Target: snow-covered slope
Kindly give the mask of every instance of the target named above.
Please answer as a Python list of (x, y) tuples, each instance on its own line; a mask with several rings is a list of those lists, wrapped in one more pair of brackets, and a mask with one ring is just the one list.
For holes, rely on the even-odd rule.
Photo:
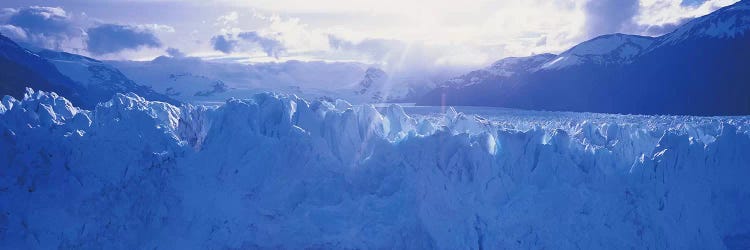
[(750, 113), (750, 75), (747, 65), (750, 50), (750, 0), (744, 0), (718, 10), (708, 15), (696, 18), (679, 27), (673, 32), (655, 38), (632, 35), (616, 34), (601, 36), (577, 45), (545, 63), (541, 69), (501, 78), (491, 74), (467, 74), (469, 84), (449, 84), (439, 87), (423, 96), (417, 103), (423, 105), (493, 106), (524, 109), (646, 114), (729, 115), (746, 115)]
[(519, 74), (528, 72), (532, 72), (538, 69), (542, 64), (557, 56), (553, 54), (545, 53), (526, 57), (511, 57), (499, 60), (486, 69), (489, 72), (495, 75), (502, 76), (511, 76)]
[(544, 69), (560, 69), (571, 66), (587, 63), (602, 65), (615, 64), (623, 64), (631, 62), (635, 58), (648, 49), (657, 40), (651, 37), (621, 34), (617, 34), (603, 35), (577, 45), (545, 63), (542, 67)]
[[(277, 91), (306, 96), (310, 98), (316, 98), (326, 96), (333, 96), (341, 90), (352, 96), (355, 85), (362, 79), (367, 66), (356, 63), (337, 63), (292, 61), (280, 63), (261, 63), (249, 65), (245, 64), (224, 62), (215, 62), (189, 57), (176, 58), (163, 56), (150, 61), (112, 61), (108, 62), (123, 71), (125, 75), (139, 83), (150, 86), (157, 91), (183, 101), (194, 102), (221, 102), (232, 97), (245, 98), (264, 91)], [(213, 91), (218, 83), (223, 86), (223, 91)]]
[(356, 95), (361, 96), (366, 99), (366, 98), (370, 97), (372, 101), (377, 102), (382, 102), (384, 98), (381, 91), (384, 86), (388, 84), (389, 78), (387, 73), (380, 69), (371, 67), (366, 70), (364, 75), (362, 79), (359, 83), (355, 92)]
[(662, 37), (659, 46), (664, 46), (676, 44), (686, 40), (709, 38), (731, 39), (745, 34), (750, 31), (750, 1), (744, 0), (732, 5), (720, 9), (711, 14), (691, 21), (681, 26), (674, 31)]
[(491, 79), (516, 76), (516, 75), (533, 72), (540, 69), (544, 65), (558, 56), (552, 54), (546, 53), (525, 57), (510, 57), (502, 59), (483, 69), (478, 70), (450, 79), (444, 83), (444, 85), (455, 86), (467, 86), (479, 83)]
[(0, 94), (21, 97), (26, 87), (34, 88), (49, 91), (54, 91), (68, 98), (78, 105), (88, 108), (94, 108), (97, 103), (105, 101), (117, 92), (133, 92), (153, 100), (166, 101), (175, 104), (179, 102), (153, 91), (147, 87), (136, 84), (110, 65), (94, 59), (70, 53), (47, 50), (41, 50), (31, 51), (20, 46), (6, 37), (0, 35)]
[[(137, 82), (150, 86), (157, 91), (184, 101), (195, 102), (222, 102), (230, 97), (245, 98), (267, 91), (279, 92), (297, 95), (312, 99), (322, 98), (327, 99), (344, 98), (356, 103), (378, 102), (403, 98), (413, 93), (414, 85), (409, 82), (396, 82), (380, 69), (354, 62), (291, 61), (279, 63), (264, 63), (246, 64), (210, 61), (194, 58), (159, 57), (152, 61), (145, 62), (127, 61), (109, 61)], [(214, 91), (218, 83), (222, 86), (222, 91)]]
[(61, 73), (69, 78), (79, 85), (87, 99), (99, 101), (105, 101), (116, 93), (125, 92), (132, 92), (151, 100), (164, 101), (177, 104), (177, 101), (154, 91), (150, 88), (145, 86), (139, 85), (129, 79), (116, 68), (101, 61), (86, 57), (70, 53), (47, 50), (41, 50), (35, 53), (46, 59), (53, 64)]
[(355, 103), (378, 103), (398, 101), (404, 101), (424, 93), (435, 85), (429, 80), (424, 78), (420, 79), (416, 79), (405, 77), (393, 77), (381, 69), (374, 67), (370, 67), (365, 72), (362, 78), (354, 89), (354, 95), (344, 94), (338, 94), (334, 97), (346, 99)]
[(444, 113), (437, 108), (352, 106), (341, 100), (331, 103), (263, 93), (244, 100), (233, 99), (218, 107), (180, 106), (148, 101), (134, 94), (119, 94), (89, 111), (78, 109), (56, 94), (28, 91), (23, 101), (5, 97), (0, 104), (0, 210), (0, 247), (11, 249), (46, 248), (175, 248), (360, 248), (455, 249), (512, 248), (663, 249), (668, 248), (747, 249), (750, 238), (750, 153), (750, 119), (746, 117), (712, 117), (630, 116), (578, 113), (524, 112), (502, 109), (470, 110), (486, 114), (481, 117), (449, 109)]
[(443, 85), (454, 87), (464, 87), (491, 81), (498, 81), (520, 75), (532, 73), (541, 70), (558, 70), (577, 65), (609, 65), (613, 64), (620, 65), (629, 63), (642, 53), (648, 50), (657, 39), (651, 37), (621, 34), (617, 34), (603, 35), (581, 43), (558, 55), (546, 53), (524, 57), (510, 57), (499, 60), (488, 67), (470, 72), (446, 81)]
[(20, 46), (8, 38), (0, 34), (0, 95), (9, 95), (20, 97), (23, 95), (26, 87), (31, 87), (51, 91), (55, 91), (66, 96), (80, 105), (91, 107), (85, 99), (80, 98), (76, 84), (57, 70), (54, 65), (36, 54)]
[(558, 70), (577, 65), (621, 65), (629, 63), (642, 53), (648, 50), (657, 39), (651, 37), (621, 34), (611, 34), (597, 37), (588, 41), (583, 42), (558, 55), (546, 53), (524, 57), (510, 57), (502, 59), (485, 68), (473, 71), (446, 81), (442, 86), (457, 87), (464, 87), (493, 81), (498, 82), (508, 78), (536, 72), (540, 70)]

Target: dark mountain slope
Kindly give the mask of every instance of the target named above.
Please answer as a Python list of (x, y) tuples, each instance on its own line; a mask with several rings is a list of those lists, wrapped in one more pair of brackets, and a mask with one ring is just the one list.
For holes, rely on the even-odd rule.
[(654, 38), (618, 34), (599, 37), (580, 44), (545, 63), (541, 68), (508, 77), (489, 77), (477, 80), (475, 84), (466, 86), (449, 85), (435, 90), (423, 97), (418, 103), (422, 105), (459, 105), (492, 106), (544, 110), (579, 111), (617, 113), (711, 115), (741, 115), (750, 114), (750, 31), (750, 1), (743, 1), (687, 23), (673, 32), (660, 37)]

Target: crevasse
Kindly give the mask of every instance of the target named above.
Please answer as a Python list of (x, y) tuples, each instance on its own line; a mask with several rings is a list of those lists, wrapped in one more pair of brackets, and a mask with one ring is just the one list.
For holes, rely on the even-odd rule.
[(370, 105), (352, 106), (345, 102), (308, 101), (292, 96), (261, 94), (245, 100), (232, 99), (217, 107), (187, 105), (176, 107), (165, 103), (148, 101), (134, 94), (119, 94), (92, 110), (81, 110), (57, 94), (28, 90), (22, 101), (5, 96), (0, 106), (0, 248), (406, 248), (410, 249), (593, 248), (683, 248), (746, 249), (750, 240), (750, 124), (747, 117), (690, 117), (603, 116), (583, 113), (536, 118), (519, 115), (513, 120), (474, 116), (449, 108), (445, 114), (409, 114), (398, 104), (379, 109)]

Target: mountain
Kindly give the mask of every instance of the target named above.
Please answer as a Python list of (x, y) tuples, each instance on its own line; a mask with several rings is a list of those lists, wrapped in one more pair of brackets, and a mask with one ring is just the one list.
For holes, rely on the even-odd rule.
[(79, 55), (63, 52), (47, 50), (42, 50), (36, 53), (55, 65), (60, 72), (72, 80), (85, 92), (84, 96), (97, 102), (101, 102), (107, 100), (117, 93), (123, 93), (132, 92), (150, 100), (168, 102), (174, 104), (178, 104), (179, 102), (165, 95), (156, 92), (150, 88), (136, 83), (124, 75), (116, 68), (108, 64), (98, 60)]
[(365, 73), (367, 66), (357, 63), (326, 62), (318, 61), (309, 62), (295, 61), (247, 64), (205, 60), (193, 57), (172, 57), (162, 56), (150, 61), (107, 61), (122, 71), (126, 76), (140, 83), (146, 84), (158, 92), (183, 101), (194, 102), (222, 102), (229, 98), (248, 98), (258, 93), (270, 91), (283, 92), (311, 98), (316, 98), (328, 96), (336, 96), (342, 93), (353, 96), (353, 91)]
[(354, 91), (356, 95), (364, 96), (365, 98), (370, 97), (372, 101), (377, 102), (383, 102), (382, 92), (378, 89), (382, 89), (384, 85), (386, 85), (389, 79), (387, 73), (380, 69), (371, 67), (366, 70), (362, 80), (358, 83), (358, 89)]
[(69, 99), (73, 103), (82, 107), (92, 109), (96, 104), (107, 100), (117, 93), (124, 92), (132, 92), (150, 99), (169, 102), (175, 104), (179, 102), (164, 95), (158, 94), (149, 88), (136, 84), (110, 65), (94, 59), (69, 53), (46, 50), (32, 51), (22, 47), (6, 37), (0, 35), (0, 84), (0, 94), (13, 96), (21, 99), (27, 87), (47, 91), (53, 91)]
[(577, 45), (544, 63), (541, 68), (545, 70), (558, 69), (584, 64), (591, 64), (604, 66), (628, 64), (653, 45), (656, 39), (651, 37), (621, 34), (603, 35)]
[(213, 103), (222, 102), (229, 98), (248, 98), (258, 93), (267, 92), (282, 92), (312, 99), (322, 98), (331, 100), (336, 98), (345, 99), (354, 103), (367, 103), (400, 100), (420, 96), (430, 90), (421, 88), (426, 85), (424, 81), (402, 78), (395, 78), (376, 66), (353, 62), (295, 61), (244, 64), (235, 62), (212, 61), (193, 57), (176, 57), (160, 56), (151, 61), (107, 61), (136, 82), (148, 85), (158, 92), (180, 100), (190, 102)]
[(557, 55), (546, 53), (527, 57), (511, 57), (502, 59), (483, 69), (478, 70), (450, 79), (443, 84), (444, 87), (464, 87), (478, 83), (489, 78), (506, 78), (521, 74), (538, 70), (546, 63), (553, 59)]
[(343, 98), (358, 103), (372, 103), (395, 102), (409, 102), (425, 93), (435, 86), (433, 82), (426, 78), (393, 77), (381, 69), (374, 67), (370, 67), (365, 71), (364, 75), (354, 90), (355, 95), (337, 95), (338, 98)]
[(672, 32), (659, 37), (649, 37), (619, 34), (601, 36), (582, 43), (548, 60), (540, 68), (532, 68), (510, 77), (502, 77), (486, 74), (472, 80), (472, 84), (456, 85), (447, 84), (428, 93), (417, 102), (421, 105), (457, 105), (494, 106), (541, 110), (559, 110), (616, 113), (654, 114), (729, 115), (750, 114), (750, 71), (747, 67), (750, 49), (750, 1), (742, 1), (688, 22)]
[(55, 66), (43, 58), (32, 52), (20, 46), (5, 36), (0, 35), (0, 95), (9, 95), (18, 98), (22, 97), (27, 87), (49, 91), (53, 91), (68, 98), (73, 102), (84, 107), (90, 107), (91, 102), (86, 102), (79, 94), (80, 88), (69, 78), (59, 72)]

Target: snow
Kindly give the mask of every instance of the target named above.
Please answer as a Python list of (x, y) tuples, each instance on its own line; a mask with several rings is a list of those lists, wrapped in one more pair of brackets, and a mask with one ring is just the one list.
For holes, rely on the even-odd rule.
[(570, 58), (561, 55), (549, 62), (544, 65), (543, 64), (543, 68), (563, 68), (574, 65), (580, 64), (580, 61), (576, 58)]
[(750, 30), (750, 2), (746, 1), (741, 1), (732, 5), (720, 9), (710, 14), (691, 21), (681, 26), (674, 31), (661, 37), (661, 41), (659, 46), (670, 45), (678, 43), (685, 40), (707, 37), (725, 39), (733, 38), (744, 34)]
[(639, 248), (745, 249), (750, 235), (750, 184), (750, 117), (641, 116), (554, 112), (537, 112), (492, 108), (450, 107), (444, 114), (441, 107), (423, 107), (352, 105), (345, 101), (309, 101), (293, 96), (264, 93), (245, 99), (231, 99), (217, 107), (186, 105), (178, 107), (166, 103), (149, 101), (134, 94), (119, 94), (92, 110), (80, 110), (53, 93), (29, 90), (22, 101), (3, 97), (0, 108), (0, 202), (0, 247), (11, 249), (48, 248), (403, 248), (415, 249), (514, 248)]
[(625, 44), (632, 44), (640, 48), (648, 47), (653, 42), (653, 38), (647, 37), (631, 36), (619, 34), (612, 35), (604, 36), (594, 39), (575, 47), (568, 51), (570, 53), (580, 55), (598, 55), (607, 54), (612, 52)]
[(555, 57), (555, 55), (551, 54), (540, 54), (527, 57), (511, 57), (502, 59), (494, 63), (489, 67), (486, 70), (492, 74), (499, 76), (505, 76), (507, 77), (527, 72), (532, 72), (538, 69), (539, 65), (541, 65), (546, 62)]
[[(139, 84), (151, 87), (156, 91), (182, 101), (196, 103), (210, 103), (225, 100), (232, 97), (245, 98), (264, 92), (277, 92), (292, 93), (310, 99), (326, 98), (345, 98), (353, 103), (375, 103), (391, 100), (399, 100), (423, 93), (434, 84), (426, 79), (413, 79), (402, 75), (390, 76), (373, 65), (351, 62), (295, 61), (243, 64), (232, 62), (213, 61), (188, 57), (183, 58), (159, 57), (151, 61), (108, 61), (108, 63), (121, 70), (126, 76)], [(221, 87), (221, 91), (213, 91), (218, 83)]]
[(88, 65), (84, 63), (80, 62), (73, 61), (55, 60), (48, 60), (52, 62), (59, 71), (73, 80), (80, 83), (85, 87), (91, 84), (92, 80), (91, 73), (88, 69)]
[[(108, 61), (108, 63), (119, 69), (129, 78), (140, 84), (152, 87), (157, 92), (167, 94), (174, 98), (187, 102), (204, 102), (223, 101), (231, 97), (239, 97), (246, 98), (265, 91), (278, 91), (303, 95), (313, 98), (325, 96), (336, 96), (344, 92), (354, 94), (355, 85), (363, 78), (367, 66), (358, 63), (310, 61), (312, 62), (292, 61), (277, 63), (269, 63), (245, 64), (203, 60), (198, 58), (183, 58), (159, 57), (151, 61)], [(226, 86), (226, 90), (221, 92), (210, 92), (217, 83), (222, 83)], [(211, 93), (204, 96), (198, 93)]]
[(499, 60), (487, 67), (482, 69), (473, 71), (469, 73), (447, 80), (446, 84), (454, 86), (463, 87), (481, 83), (489, 78), (502, 77), (510, 77), (522, 74), (529, 73), (539, 70), (540, 67), (552, 59), (556, 57), (554, 54), (544, 53), (546, 54), (539, 54), (526, 57), (510, 57)]
[(619, 64), (628, 63), (652, 46), (656, 38), (642, 36), (619, 34), (612, 34), (610, 35), (603, 35), (577, 45), (570, 49), (562, 53), (556, 58), (551, 60), (542, 66), (543, 69), (560, 69), (581, 64), (585, 62), (591, 62), (599, 64)]

